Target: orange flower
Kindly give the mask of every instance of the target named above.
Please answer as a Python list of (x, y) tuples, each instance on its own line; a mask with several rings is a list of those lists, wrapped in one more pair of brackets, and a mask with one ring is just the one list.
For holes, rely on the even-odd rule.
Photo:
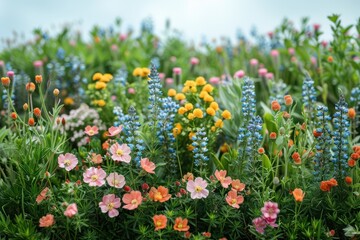
[(232, 190), (237, 191), (243, 191), (245, 188), (245, 184), (240, 182), (240, 180), (238, 179), (234, 180), (233, 180), (231, 184), (232, 186)]
[(291, 106), (293, 104), (293, 100), (291, 95), (285, 95), (284, 97), (285, 105), (287, 106)]
[(182, 181), (185, 182), (189, 180), (194, 180), (194, 175), (191, 173), (189, 172), (183, 176)]
[(226, 201), (230, 206), (238, 209), (241, 206), (238, 204), (242, 204), (244, 201), (244, 197), (241, 195), (237, 195), (237, 191), (234, 191), (232, 190), (227, 194)]
[(349, 108), (348, 111), (348, 116), (350, 119), (354, 119), (356, 115), (356, 112), (354, 108)]
[(275, 132), (271, 132), (269, 136), (271, 140), (272, 139), (276, 139), (277, 135)]
[(185, 219), (180, 218), (182, 217), (177, 217), (175, 221), (174, 228), (174, 230), (181, 231), (185, 232), (189, 230), (190, 226), (188, 226), (188, 221), (185, 217)]
[(360, 157), (359, 154), (355, 152), (356, 153), (352, 153), (351, 155), (351, 159), (355, 160), (355, 161)]
[(129, 210), (133, 210), (137, 208), (142, 202), (143, 199), (140, 191), (132, 191), (129, 193), (124, 194), (122, 200), (122, 201), (126, 204), (122, 207)]
[(296, 188), (292, 193), (294, 197), (295, 201), (300, 202), (302, 202), (305, 195), (305, 194), (302, 189), (298, 188)]
[(13, 111), (10, 115), (10, 117), (14, 120), (18, 119), (17, 118), (17, 114), (14, 112)]
[(38, 108), (34, 108), (33, 113), (34, 111), (34, 115), (38, 118), (42, 117), (41, 116), (41, 110)]
[(168, 193), (168, 189), (166, 187), (160, 186), (159, 185), (158, 189), (152, 187), (149, 192), (149, 198), (154, 201), (163, 202), (164, 202), (170, 199), (171, 198), (171, 194)]
[(301, 164), (301, 160), (300, 155), (298, 152), (294, 152), (292, 155), (292, 157), (294, 161), (294, 163), (298, 165)]
[(332, 56), (328, 56), (327, 61), (330, 63), (334, 62), (333, 61), (333, 57)]
[(153, 220), (155, 227), (155, 231), (162, 229), (164, 229), (166, 227), (167, 223), (167, 218), (166, 216), (161, 214), (162, 215), (155, 215), (153, 216)]
[(8, 77), (2, 77), (1, 79), (2, 85), (6, 88), (8, 88), (10, 84), (10, 78)]
[(34, 126), (35, 125), (35, 121), (34, 118), (29, 118), (28, 123), (29, 126)]
[(222, 114), (220, 115), (225, 119), (231, 119), (231, 114), (228, 110), (224, 110)]
[(262, 147), (261, 146), (258, 150), (259, 155), (260, 154), (264, 154), (265, 153), (265, 149)]
[(289, 148), (294, 145), (294, 141), (291, 139), (289, 139), (288, 142), (288, 146)]
[(317, 132), (315, 128), (313, 131), (314, 138), (315, 137), (319, 137), (323, 134), (321, 132)]
[(354, 167), (356, 165), (356, 161), (353, 159), (349, 159), (348, 162), (349, 167)]
[(54, 215), (50, 214), (46, 214), (48, 215), (41, 217), (43, 218), (40, 218), (39, 222), (39, 226), (42, 227), (48, 227), (52, 226), (55, 222), (54, 217)]
[(226, 177), (227, 171), (225, 170), (219, 170), (221, 171), (216, 170), (215, 172), (215, 176), (220, 183), (221, 183), (222, 187), (227, 188), (228, 188), (228, 187), (232, 182), (232, 181), (231, 177)]
[(336, 180), (337, 179), (331, 178), (330, 180), (326, 181), (322, 181), (320, 184), (320, 189), (323, 191), (330, 191), (331, 189), (331, 187), (336, 186), (338, 186), (338, 184)]
[(43, 79), (42, 80), (42, 75), (36, 75), (35, 77), (35, 81), (37, 84), (41, 84)]
[(348, 176), (346, 178), (345, 176), (345, 181), (349, 186), (352, 182), (352, 178)]
[(37, 204), (39, 204), (44, 200), (45, 200), (47, 196), (46, 197), (48, 190), (49, 192), (49, 188), (47, 187), (45, 187), (37, 197), (36, 200)]
[(147, 158), (142, 158), (140, 162), (141, 164), (142, 169), (146, 171), (148, 173), (154, 174), (155, 173), (154, 171), (156, 167), (154, 163), (152, 162)]
[(271, 102), (271, 109), (274, 111), (278, 111), (282, 108), (281, 107), (278, 101), (276, 100), (275, 100)]
[(34, 83), (30, 82), (26, 84), (26, 91), (30, 92), (31, 93), (35, 91), (36, 87)]
[(220, 128), (222, 128), (224, 125), (223, 121), (221, 120), (223, 119), (218, 119), (215, 123), (215, 127)]

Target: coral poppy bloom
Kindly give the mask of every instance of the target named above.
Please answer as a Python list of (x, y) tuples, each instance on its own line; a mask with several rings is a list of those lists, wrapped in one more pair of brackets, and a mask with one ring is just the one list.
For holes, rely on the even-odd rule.
[(121, 204), (120, 198), (118, 198), (114, 195), (116, 194), (110, 194), (103, 196), (102, 201), (102, 202), (99, 203), (99, 207), (101, 208), (102, 213), (104, 213), (108, 212), (108, 216), (111, 218), (115, 217), (119, 215), (119, 211), (116, 209), (118, 208), (122, 205)]
[(26, 86), (26, 91), (30, 92), (31, 93), (35, 91), (36, 87), (34, 83), (30, 82), (31, 83), (27, 83)]
[(142, 202), (143, 199), (140, 191), (132, 191), (129, 193), (125, 193), (123, 197), (122, 200), (126, 205), (122, 207), (129, 210), (131, 210), (136, 209)]
[(85, 131), (84, 132), (89, 136), (93, 136), (97, 134), (98, 134), (98, 129), (99, 131), (98, 127), (94, 126), (89, 126), (89, 125), (85, 127)]
[(162, 229), (164, 229), (166, 227), (167, 223), (167, 218), (166, 216), (161, 214), (162, 215), (155, 215), (153, 216), (153, 220), (155, 227), (155, 231)]
[(76, 203), (71, 203), (73, 204), (68, 205), (64, 213), (65, 216), (71, 218), (78, 213), (78, 209)]
[(60, 168), (65, 168), (66, 171), (69, 171), (75, 168), (78, 163), (78, 160), (75, 155), (70, 153), (66, 153), (65, 155), (61, 154), (58, 158), (58, 164)]
[(125, 178), (123, 175), (119, 174), (118, 175), (115, 171), (114, 173), (110, 173), (109, 175), (106, 179), (108, 184), (113, 187), (118, 188), (122, 188), (125, 184), (126, 183)]
[(356, 112), (354, 108), (349, 108), (348, 111), (348, 116), (350, 119), (354, 119), (356, 115)]
[(278, 111), (282, 108), (281, 107), (278, 101), (276, 100), (275, 100), (271, 102), (271, 109), (274, 111)]
[(182, 217), (178, 217), (175, 219), (174, 230), (180, 231), (184, 231), (185, 232), (189, 230), (190, 228), (190, 226), (188, 226), (188, 221), (185, 217), (185, 219), (180, 218)]
[(6, 88), (8, 88), (10, 85), (10, 78), (8, 77), (2, 77), (1, 79), (2, 85)]
[(231, 207), (239, 209), (237, 208), (241, 207), (238, 205), (241, 204), (244, 202), (244, 197), (241, 195), (237, 195), (237, 191), (234, 191), (232, 190), (227, 194), (226, 201)]
[(348, 176), (346, 178), (345, 176), (345, 181), (349, 186), (351, 184), (353, 180), (352, 179), (352, 178)]
[(106, 176), (106, 172), (101, 168), (89, 167), (83, 174), (84, 179), (83, 180), (84, 182), (89, 184), (89, 186), (101, 186), (105, 184), (105, 180), (104, 180)]
[(39, 221), (39, 226), (42, 227), (48, 227), (52, 226), (55, 222), (54, 217), (55, 216), (51, 214), (47, 214), (47, 215), (40, 218)]
[(36, 200), (37, 204), (39, 204), (44, 200), (45, 200), (47, 196), (46, 196), (49, 190), (48, 186), (47, 188), (46, 186), (37, 197)]
[(152, 162), (147, 158), (142, 158), (140, 161), (140, 162), (142, 169), (149, 173), (153, 174), (155, 173), (154, 170), (156, 167), (154, 163)]
[(231, 184), (232, 186), (232, 190), (237, 191), (243, 191), (245, 188), (245, 184), (240, 182), (240, 180), (238, 179), (234, 180), (233, 180)]
[(271, 132), (269, 136), (271, 140), (272, 138), (273, 140), (276, 139), (277, 135), (275, 132)]
[(348, 162), (348, 166), (350, 167), (354, 167), (356, 165), (356, 161), (353, 159), (349, 159)]
[(96, 164), (98, 164), (102, 163), (103, 159), (102, 161), (102, 156), (100, 154), (92, 153), (91, 154), (91, 161)]
[(28, 123), (29, 126), (34, 126), (35, 125), (35, 121), (34, 118), (29, 118)]
[(191, 198), (194, 199), (198, 199), (205, 198), (208, 196), (209, 192), (206, 188), (208, 184), (207, 182), (200, 177), (196, 177), (194, 181), (193, 180), (189, 180), (187, 183), (187, 187), (186, 188), (191, 194)]
[(129, 146), (126, 144), (119, 145), (117, 142), (110, 147), (110, 153), (112, 154), (111, 158), (115, 161), (119, 161), (127, 163), (129, 163), (131, 159), (130, 152), (131, 154), (131, 150)]
[(107, 135), (113, 137), (119, 134), (120, 134), (123, 129), (123, 126), (121, 125), (117, 127), (113, 126), (108, 129), (109, 134)]
[(160, 186), (159, 185), (158, 189), (157, 189), (153, 187), (150, 190), (149, 194), (149, 198), (154, 201), (164, 202), (170, 199), (171, 198), (171, 194), (168, 193), (168, 189), (166, 187)]
[(331, 178), (330, 180), (326, 181), (322, 181), (320, 184), (320, 189), (323, 191), (330, 191), (333, 186), (337, 186), (338, 184), (336, 180), (337, 179)]
[(231, 177), (226, 177), (227, 171), (225, 170), (219, 170), (221, 171), (216, 170), (215, 173), (215, 177), (216, 177), (219, 182), (220, 180), (221, 185), (225, 188), (229, 188), (228, 187), (232, 182), (232, 181)]
[(287, 106), (291, 106), (293, 104), (293, 100), (291, 95), (285, 95), (284, 97), (285, 105)]
[(300, 202), (302, 202), (305, 195), (305, 194), (302, 189), (298, 188), (296, 188), (292, 193), (294, 197), (295, 201)]

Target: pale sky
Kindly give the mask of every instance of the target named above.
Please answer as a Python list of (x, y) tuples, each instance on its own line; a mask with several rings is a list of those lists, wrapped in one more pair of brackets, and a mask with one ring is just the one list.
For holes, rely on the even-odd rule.
[(180, 30), (186, 39), (199, 41), (204, 34), (209, 39), (215, 37), (226, 36), (235, 38), (237, 29), (241, 29), (248, 37), (251, 26), (256, 26), (259, 32), (264, 34), (274, 29), (286, 17), (292, 20), (298, 26), (302, 17), (310, 17), (310, 24), (317, 23), (322, 24), (322, 30), (326, 33), (323, 38), (330, 38), (330, 23), (327, 16), (333, 13), (340, 14), (343, 24), (355, 24), (360, 16), (360, 1), (356, 0), (255, 0), (248, 1), (239, 0), (109, 0), (0, 0), (0, 39), (11, 37), (14, 30), (29, 37), (32, 30), (37, 27), (48, 30), (52, 33), (59, 31), (61, 25), (65, 23), (76, 23), (74, 29), (81, 30), (86, 36), (94, 24), (107, 27), (114, 23), (117, 16), (123, 20), (122, 30), (126, 31), (130, 26), (138, 31), (141, 21), (148, 16), (153, 19), (156, 33), (161, 34), (164, 29), (166, 19), (170, 19), (172, 28)]

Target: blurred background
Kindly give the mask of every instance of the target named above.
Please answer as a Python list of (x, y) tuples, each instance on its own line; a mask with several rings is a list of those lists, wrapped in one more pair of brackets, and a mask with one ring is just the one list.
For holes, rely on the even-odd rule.
[(5, 48), (4, 39), (12, 38), (15, 30), (24, 39), (30, 38), (33, 28), (40, 28), (48, 31), (50, 35), (57, 32), (66, 24), (70, 24), (75, 31), (79, 30), (84, 34), (84, 38), (89, 37), (89, 31), (95, 25), (107, 27), (113, 24), (116, 18), (121, 18), (124, 33), (131, 27), (135, 32), (139, 31), (141, 22), (146, 18), (152, 18), (155, 33), (161, 35), (165, 28), (166, 21), (170, 20), (171, 28), (178, 29), (186, 40), (198, 42), (205, 38), (210, 39), (225, 36), (235, 39), (237, 33), (240, 29), (244, 35), (249, 35), (254, 26), (261, 35), (273, 30), (284, 18), (288, 18), (298, 25), (303, 17), (309, 17), (312, 24), (320, 24), (325, 34), (321, 36), (326, 40), (330, 38), (330, 24), (327, 16), (334, 13), (341, 15), (342, 24), (354, 24), (359, 16), (360, 1), (340, 0), (317, 1), (311, 0), (295, 1), (273, 0), (256, 0), (252, 1), (238, 0), (155, 0), (152, 1), (140, 0), (125, 1), (121, 0), (107, 0), (103, 1), (93, 0), (68, 0), (56, 1), (50, 0), (46, 1), (42, 0), (0, 0), (0, 37), (1, 41), (0, 49)]

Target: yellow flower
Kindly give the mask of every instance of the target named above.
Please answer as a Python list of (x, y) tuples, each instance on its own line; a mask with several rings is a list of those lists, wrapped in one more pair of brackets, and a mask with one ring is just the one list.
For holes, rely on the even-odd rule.
[(187, 150), (189, 151), (193, 151), (194, 150), (194, 146), (190, 145), (187, 145)]
[(133, 72), (133, 76), (137, 77), (142, 76), (142, 72), (143, 70), (142, 69), (138, 67), (139, 68), (135, 68)]
[(194, 93), (197, 92), (196, 83), (195, 81), (191, 80), (187, 80), (184, 85), (185, 85), (184, 90), (185, 88), (189, 89), (186, 91), (190, 91)]
[(169, 89), (168, 92), (168, 96), (170, 97), (174, 97), (176, 94), (176, 90), (174, 89)]
[(207, 114), (211, 116), (214, 116), (216, 113), (214, 109), (210, 107), (206, 109)]
[(221, 116), (225, 119), (231, 119), (231, 114), (228, 110), (224, 110)]
[(185, 86), (182, 88), (182, 92), (185, 93), (189, 91), (189, 87)]
[(213, 102), (214, 100), (214, 99), (211, 95), (207, 95), (204, 97), (204, 101), (207, 102)]
[(222, 128), (224, 124), (222, 120), (220, 119), (218, 119), (215, 123), (215, 127)]
[(114, 77), (110, 74), (107, 73), (103, 75), (100, 80), (101, 82), (105, 82), (106, 83), (112, 80), (113, 78)]
[(182, 115), (186, 112), (187, 112), (187, 109), (183, 107), (181, 107), (178, 109), (178, 113)]
[(95, 73), (92, 78), (94, 82), (95, 81), (100, 80), (101, 79), (103, 75), (100, 73)]
[(95, 89), (99, 90), (107, 88), (106, 87), (106, 83), (101, 81), (97, 81), (95, 85)]
[(204, 98), (205, 96), (209, 95), (208, 92), (204, 91), (201, 91), (199, 95), (200, 98)]
[(106, 104), (107, 103), (103, 100), (98, 100), (97, 103), (98, 106), (101, 107), (105, 106)]
[(74, 103), (74, 99), (70, 97), (66, 97), (64, 100), (64, 104), (67, 105), (73, 105)]
[(182, 129), (182, 127), (180, 123), (176, 123), (174, 128), (173, 129), (173, 133), (174, 137), (176, 137), (181, 133)]
[(210, 105), (210, 107), (214, 109), (215, 111), (219, 110), (219, 106), (217, 102), (212, 102)]
[(178, 93), (175, 95), (175, 99), (180, 101), (185, 99), (186, 98), (184, 94), (182, 93)]
[(184, 107), (189, 111), (193, 109), (193, 104), (189, 103), (186, 103)]
[(196, 136), (196, 133), (191, 131), (188, 136), (189, 136), (189, 138), (191, 141), (193, 137)]
[(216, 131), (216, 127), (214, 126), (212, 126), (211, 129), (212, 132), (215, 132)]
[(213, 91), (213, 86), (209, 84), (206, 84), (203, 88), (202, 90), (208, 92), (209, 93)]
[(202, 86), (206, 84), (206, 82), (204, 78), (205, 77), (200, 76), (198, 77), (197, 77), (195, 81), (196, 81), (196, 85), (198, 86)]
[(141, 76), (144, 77), (148, 77), (148, 76), (150, 73), (151, 72), (149, 68), (143, 68), (141, 69), (142, 71)]
[(197, 108), (195, 110), (194, 108), (193, 115), (194, 113), (194, 117), (199, 118), (203, 118), (203, 111), (201, 109)]
[(189, 113), (187, 117), (188, 117), (189, 120), (193, 120), (195, 117), (193, 113)]

